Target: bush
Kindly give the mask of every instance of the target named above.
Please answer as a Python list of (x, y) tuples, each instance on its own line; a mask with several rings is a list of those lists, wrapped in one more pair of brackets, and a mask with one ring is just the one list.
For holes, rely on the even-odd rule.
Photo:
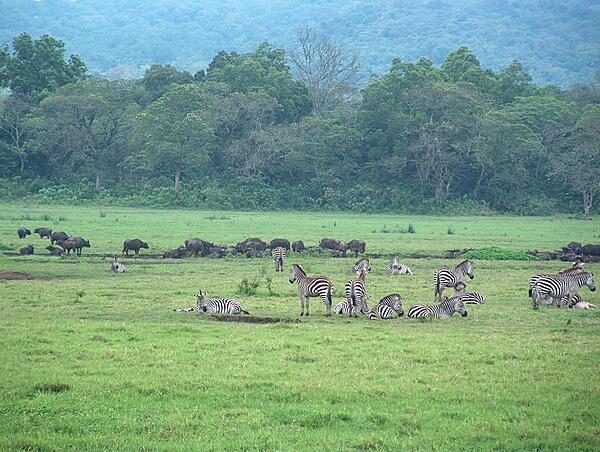
[(537, 260), (537, 258), (525, 252), (506, 249), (498, 247), (487, 247), (485, 248), (470, 250), (462, 256), (466, 259), (489, 260), (517, 260), (522, 261)]

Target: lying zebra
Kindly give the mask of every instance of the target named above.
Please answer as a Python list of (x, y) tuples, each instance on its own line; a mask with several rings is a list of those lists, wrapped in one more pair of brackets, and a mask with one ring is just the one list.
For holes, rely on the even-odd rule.
[(466, 284), (463, 282), (458, 282), (454, 287), (454, 293), (452, 297), (461, 297), (461, 301), (465, 304), (485, 304), (485, 299), (484, 295), (478, 292), (466, 292)]
[(411, 307), (408, 311), (408, 317), (413, 318), (418, 318), (431, 317), (441, 319), (452, 317), (455, 312), (459, 312), (462, 317), (466, 317), (468, 314), (462, 301), (460, 296), (456, 297), (446, 298), (438, 305), (432, 305), (418, 304)]
[(227, 298), (207, 298), (205, 293), (200, 292), (196, 295), (197, 303), (196, 307), (188, 308), (175, 309), (176, 312), (190, 312), (216, 314), (232, 314), (236, 315), (242, 313), (249, 315), (250, 313), (242, 308), (240, 304), (235, 299)]
[(125, 272), (125, 265), (119, 262), (118, 261), (118, 257), (114, 255), (109, 271), (116, 273), (121, 273)]
[(400, 262), (399, 257), (395, 256), (391, 258), (389, 266), (389, 270), (390, 274), (394, 275), (397, 274), (407, 274), (411, 275), (413, 274), (410, 268), (404, 264)]
[(368, 312), (369, 318), (370, 320), (381, 319), (390, 319), (396, 316), (400, 317), (404, 315), (404, 310), (402, 304), (402, 297), (398, 294), (391, 294), (382, 298), (376, 306)]
[[(339, 303), (334, 306), (334, 312), (339, 315), (346, 315), (350, 316), (352, 312), (353, 308), (352, 301), (347, 299)], [(369, 310), (366, 299), (364, 299), (360, 313), (365, 315), (368, 314)]]

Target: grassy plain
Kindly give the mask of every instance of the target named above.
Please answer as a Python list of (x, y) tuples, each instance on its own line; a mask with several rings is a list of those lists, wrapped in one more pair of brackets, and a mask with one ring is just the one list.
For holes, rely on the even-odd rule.
[[(460, 217), (451, 218), (281, 212), (259, 213), (159, 211), (112, 208), (20, 205), (0, 205), (0, 250), (11, 252), (31, 242), (37, 255), (24, 257), (0, 254), (0, 272), (24, 272), (33, 279), (0, 281), (0, 450), (128, 449), (173, 450), (492, 450), (598, 450), (600, 446), (600, 312), (545, 308), (533, 312), (527, 297), (527, 280), (532, 273), (556, 271), (562, 263), (534, 261), (476, 261), (475, 278), (468, 287), (486, 294), (487, 304), (469, 307), (469, 317), (423, 322), (403, 318), (387, 322), (325, 317), (322, 302), (312, 300), (310, 317), (300, 319), (296, 287), (288, 282), (290, 262), (300, 262), (309, 274), (325, 274), (334, 279), (336, 303), (355, 258), (333, 259), (322, 256), (287, 256), (284, 274), (276, 274), (271, 260), (238, 257), (173, 260), (122, 258), (128, 270), (120, 276), (107, 272), (111, 254), (119, 252), (124, 239), (138, 237), (149, 241), (152, 253), (174, 248), (193, 235), (220, 244), (234, 244), (248, 237), (300, 239), (312, 246), (322, 237), (366, 240), (368, 254), (398, 254), (413, 268), (414, 276), (387, 276), (387, 258), (372, 258), (373, 272), (366, 279), (373, 300), (395, 291), (403, 295), (406, 306), (432, 300), (433, 269), (455, 262), (435, 258), (410, 259), (410, 253), (439, 254), (445, 249), (499, 246), (517, 250), (554, 250), (573, 240), (585, 243), (600, 243), (597, 222), (564, 218)], [(282, 322), (271, 324), (229, 323), (172, 311), (195, 303), (194, 294), (200, 288), (215, 296), (235, 296), (254, 316), (282, 318)], [(31, 236), (19, 241), (16, 228), (46, 226), (90, 239), (93, 248), (84, 249), (82, 258), (56, 259), (44, 253), (48, 240)], [(254, 296), (235, 293), (243, 278), (260, 283)], [(600, 305), (600, 294), (582, 290), (585, 299)], [(415, 234), (400, 233), (412, 223)], [(589, 268), (598, 275), (600, 265), (590, 263)]]

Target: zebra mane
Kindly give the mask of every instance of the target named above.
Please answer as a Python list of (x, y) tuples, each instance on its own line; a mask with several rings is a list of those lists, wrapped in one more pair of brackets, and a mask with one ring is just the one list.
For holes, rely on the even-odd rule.
[(303, 276), (307, 276), (306, 272), (305, 272), (299, 264), (292, 264), (292, 268), (293, 267), (299, 271), (300, 271)]

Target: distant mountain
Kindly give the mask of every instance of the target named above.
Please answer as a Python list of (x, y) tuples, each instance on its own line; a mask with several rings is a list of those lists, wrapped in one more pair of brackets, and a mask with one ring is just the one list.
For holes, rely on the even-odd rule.
[(112, 77), (140, 76), (148, 65), (169, 63), (181, 70), (195, 71), (205, 67), (220, 50), (244, 53), (254, 50), (263, 41), (287, 50), (293, 47), (297, 30), (308, 26), (344, 45), (347, 49), (358, 51), (365, 73), (384, 74), (394, 58), (412, 62), (425, 55), (439, 65), (449, 53), (462, 45), (469, 47), (479, 58), (483, 67), (497, 70), (507, 66), (514, 60), (520, 61), (538, 85), (554, 84), (565, 87), (577, 82), (589, 83), (600, 66), (600, 0), (529, 1), (497, 0), (382, 0), (374, 1), (352, 0), (317, 1), (312, 0), (149, 0), (135, 2), (128, 0), (0, 0), (0, 43), (10, 43), (15, 36), (27, 32), (36, 38), (45, 33), (64, 41), (68, 52), (80, 55), (92, 72)]

